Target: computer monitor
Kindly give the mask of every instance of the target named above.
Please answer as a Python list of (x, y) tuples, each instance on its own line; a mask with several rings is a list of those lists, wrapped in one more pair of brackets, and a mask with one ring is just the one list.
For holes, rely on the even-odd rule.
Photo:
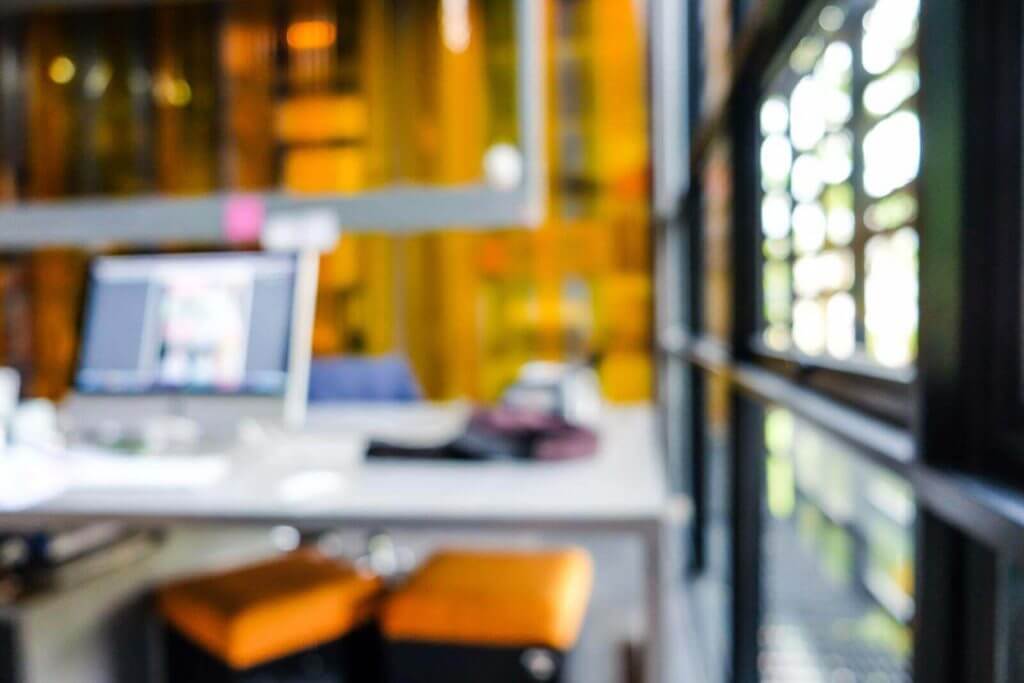
[[(214, 414), (237, 416), (242, 413), (267, 413), (254, 408), (259, 402), (300, 403), (304, 411), (313, 305), (315, 301), (315, 254), (219, 253), (97, 257), (91, 264), (74, 384), (78, 406), (99, 407), (103, 398), (119, 398), (128, 412), (171, 412), (201, 419)], [(199, 409), (189, 406), (198, 400), (204, 403)]]
[(82, 394), (141, 394), (158, 393), (282, 395), (286, 387), (296, 261), (290, 255), (244, 253), (159, 256), (100, 257), (92, 263), (82, 329), (81, 351), (75, 377), (75, 387)]

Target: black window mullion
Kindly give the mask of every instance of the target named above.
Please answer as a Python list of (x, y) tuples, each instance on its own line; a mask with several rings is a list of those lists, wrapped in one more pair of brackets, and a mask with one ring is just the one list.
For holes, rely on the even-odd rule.
[[(921, 87), (918, 99), (923, 138), (921, 171), (919, 176), (920, 272), (920, 310), (918, 372), (915, 387), (915, 438), (920, 459), (927, 464), (948, 464), (956, 461), (967, 448), (963, 396), (962, 358), (964, 326), (962, 293), (964, 284), (962, 264), (964, 217), (966, 111), (964, 55), (964, 4), (958, 0), (929, 0), (921, 4), (919, 54)], [(928, 511), (919, 520), (918, 557), (915, 580), (918, 596), (918, 612), (914, 648), (914, 680), (938, 683), (960, 681), (966, 664), (956, 660), (964, 656), (962, 601), (954, 597), (965, 595), (964, 537)]]
[[(865, 227), (865, 211), (870, 203), (863, 189), (864, 157), (862, 141), (870, 128), (866, 120), (863, 101), (864, 90), (869, 80), (862, 66), (862, 41), (857, 39), (856, 35), (847, 35), (853, 54), (853, 71), (851, 87), (852, 109), (851, 129), (854, 133), (853, 166), (851, 181), (854, 191), (854, 212), (856, 229), (852, 246), (854, 258), (855, 281), (853, 291), (856, 306), (855, 337), (858, 344), (866, 345), (865, 316), (866, 312), (865, 295), (866, 264), (865, 247), (870, 236)], [(858, 12), (858, 21), (862, 20), (863, 14)]]
[(919, 515), (917, 530), (917, 550), (915, 584), (917, 595), (913, 668), (914, 681), (933, 683), (961, 683), (967, 666), (964, 656), (965, 646), (963, 627), (965, 621), (964, 608), (965, 553), (966, 545), (964, 537), (928, 511)]
[(736, 683), (756, 683), (760, 679), (758, 666), (763, 608), (762, 579), (762, 525), (764, 485), (764, 474), (761, 433), (763, 416), (760, 406), (744, 399), (733, 390), (730, 398), (733, 418), (731, 443), (732, 497), (732, 613), (733, 639), (732, 680)]
[(693, 176), (685, 202), (688, 255), (689, 288), (686, 293), (688, 305), (688, 331), (694, 336), (701, 334), (704, 320), (704, 241), (703, 210), (704, 201), (703, 192), (703, 179), (699, 173)]
[(688, 440), (691, 450), (691, 469), (693, 516), (693, 531), (690, 541), (691, 556), (688, 569), (697, 576), (706, 569), (706, 554), (708, 514), (707, 509), (708, 503), (706, 485), (707, 470), (705, 461), (707, 456), (706, 437), (705, 374), (699, 370), (692, 367), (690, 374), (689, 398), (690, 414), (688, 422), (690, 436)]
[(737, 94), (731, 102), (729, 120), (733, 142), (732, 163), (733, 185), (732, 237), (733, 311), (731, 348), (735, 359), (750, 358), (752, 342), (759, 328), (762, 297), (760, 280), (761, 266), (761, 242), (759, 200), (761, 194), (758, 181), (760, 136), (756, 118), (750, 114), (758, 111), (759, 88), (755, 82), (738, 84)]
[(923, 135), (922, 164), (919, 183), (919, 220), (922, 227), (920, 245), (920, 314), (918, 370), (916, 385), (916, 433), (921, 457), (928, 463), (947, 464), (965, 453), (961, 369), (964, 326), (962, 293), (964, 281), (962, 263), (964, 216), (966, 108), (962, 57), (964, 50), (962, 3), (957, 0), (930, 0), (922, 4), (920, 54), (921, 88), (919, 98)]

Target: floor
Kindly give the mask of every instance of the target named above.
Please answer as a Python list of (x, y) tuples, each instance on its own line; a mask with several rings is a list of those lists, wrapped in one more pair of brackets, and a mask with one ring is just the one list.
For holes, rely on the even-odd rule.
[[(178, 531), (165, 541), (158, 555), (116, 577), (105, 578), (68, 594), (35, 601), (23, 619), (21, 638), (26, 650), (21, 663), (23, 683), (93, 683), (158, 681), (159, 651), (146, 636), (147, 586), (154, 580), (194, 571), (197, 557), (207, 566), (223, 565), (264, 555), (288, 535), (279, 529), (271, 535), (265, 530), (241, 530)], [(581, 639), (572, 662), (569, 680), (573, 683), (629, 683), (627, 654), (630, 644), (642, 647), (644, 636), (644, 606), (642, 548), (636, 540), (594, 535), (588, 537), (526, 534), (494, 535), (420, 534), (398, 534), (392, 537), (408, 561), (421, 558), (437, 545), (520, 547), (577, 544), (587, 547), (595, 559), (595, 589)], [(665, 655), (666, 682), (705, 682), (694, 668), (697, 659), (684, 653), (697, 640), (687, 625), (678, 582), (664, 610), (667, 632)], [(346, 534), (340, 539), (352, 548), (365, 547), (365, 534)], [(681, 576), (673, 567), (669, 569), (670, 576)]]
[[(496, 538), (491, 534), (395, 534), (395, 543), (419, 559), (429, 553), (430, 548), (438, 546), (485, 547), (530, 547), (556, 545), (582, 545), (594, 557), (595, 573), (594, 593), (578, 646), (571, 662), (569, 683), (630, 683), (631, 672), (629, 650), (643, 647), (645, 634), (644, 575), (642, 545), (634, 539), (611, 537), (605, 535), (511, 534)], [(667, 592), (671, 597), (665, 610), (666, 648), (666, 683), (704, 683), (684, 654), (685, 648), (680, 644), (693, 641), (687, 634), (680, 586), (676, 583), (676, 588)], [(678, 552), (672, 552), (671, 567), (678, 566)], [(673, 538), (682, 538), (677, 532)]]

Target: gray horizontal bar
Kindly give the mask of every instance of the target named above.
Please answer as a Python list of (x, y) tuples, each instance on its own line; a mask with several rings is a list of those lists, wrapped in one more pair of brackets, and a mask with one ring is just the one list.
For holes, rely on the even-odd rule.
[(648, 533), (660, 527), (671, 515), (668, 509), (655, 514), (600, 516), (562, 515), (542, 516), (453, 516), (406, 513), (364, 515), (356, 513), (342, 514), (297, 512), (276, 514), (270, 513), (185, 512), (180, 510), (161, 512), (126, 512), (114, 506), (107, 510), (48, 510), (44, 508), (0, 512), (0, 530), (20, 530), (79, 524), (85, 521), (118, 521), (138, 528), (204, 524), (228, 526), (253, 526), (268, 527), (281, 524), (288, 524), (307, 531), (329, 530), (341, 527), (354, 528), (375, 528), (415, 530), (468, 530), (477, 529), (519, 531), (527, 530), (548, 531), (569, 531), (607, 533)]
[(869, 360), (865, 355), (844, 360), (834, 359), (827, 356), (811, 356), (798, 351), (780, 352), (768, 348), (756, 335), (750, 342), (751, 347), (755, 354), (764, 357), (793, 363), (803, 367), (825, 369), (854, 374), (884, 381), (907, 385), (911, 384), (916, 379), (916, 367), (902, 369), (885, 367)]
[(769, 372), (748, 363), (738, 363), (731, 372), (732, 379), (740, 389), (759, 399), (778, 404), (811, 421), (838, 437), (865, 451), (873, 461), (906, 476), (910, 474), (915, 458), (915, 447), (913, 437), (908, 430), (899, 428), (823, 397), (815, 392), (795, 386), (790, 382)]
[(836, 436), (862, 450), (873, 461), (904, 476), (909, 476), (916, 462), (914, 441), (910, 432), (850, 408), (810, 390), (795, 385), (790, 381), (751, 363), (734, 361), (728, 347), (703, 337), (692, 338), (679, 331), (682, 337), (681, 343), (682, 351), (664, 349), (666, 353), (681, 356), (702, 370), (725, 378), (740, 390), (759, 400), (778, 404), (811, 421)]
[[(110, 244), (154, 245), (170, 241), (215, 244), (227, 243), (224, 227), (224, 214), (229, 200), (239, 195), (218, 194), (193, 198), (90, 199), (19, 204), (0, 210), (0, 249), (24, 249), (48, 245), (100, 246)], [(536, 223), (538, 212), (522, 191), (500, 191), (481, 185), (439, 188), (406, 187), (341, 196), (294, 195), (275, 193), (261, 195), (268, 214), (315, 209), (327, 209), (337, 212), (343, 231), (413, 232), (450, 227), (469, 228), (517, 227)]]
[(920, 501), (925, 507), (944, 521), (1018, 561), (1024, 561), (1024, 500), (1019, 491), (968, 474), (923, 468), (912, 479)]

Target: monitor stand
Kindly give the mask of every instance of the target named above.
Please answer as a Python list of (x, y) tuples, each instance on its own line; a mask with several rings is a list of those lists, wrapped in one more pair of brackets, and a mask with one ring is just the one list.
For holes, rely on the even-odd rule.
[(72, 444), (136, 453), (166, 453), (197, 454), (229, 450), (238, 444), (240, 428), (245, 420), (256, 420), (284, 426), (280, 397), (273, 398), (233, 396), (227, 399), (210, 396), (104, 396), (71, 394), (60, 407), (62, 428)]

